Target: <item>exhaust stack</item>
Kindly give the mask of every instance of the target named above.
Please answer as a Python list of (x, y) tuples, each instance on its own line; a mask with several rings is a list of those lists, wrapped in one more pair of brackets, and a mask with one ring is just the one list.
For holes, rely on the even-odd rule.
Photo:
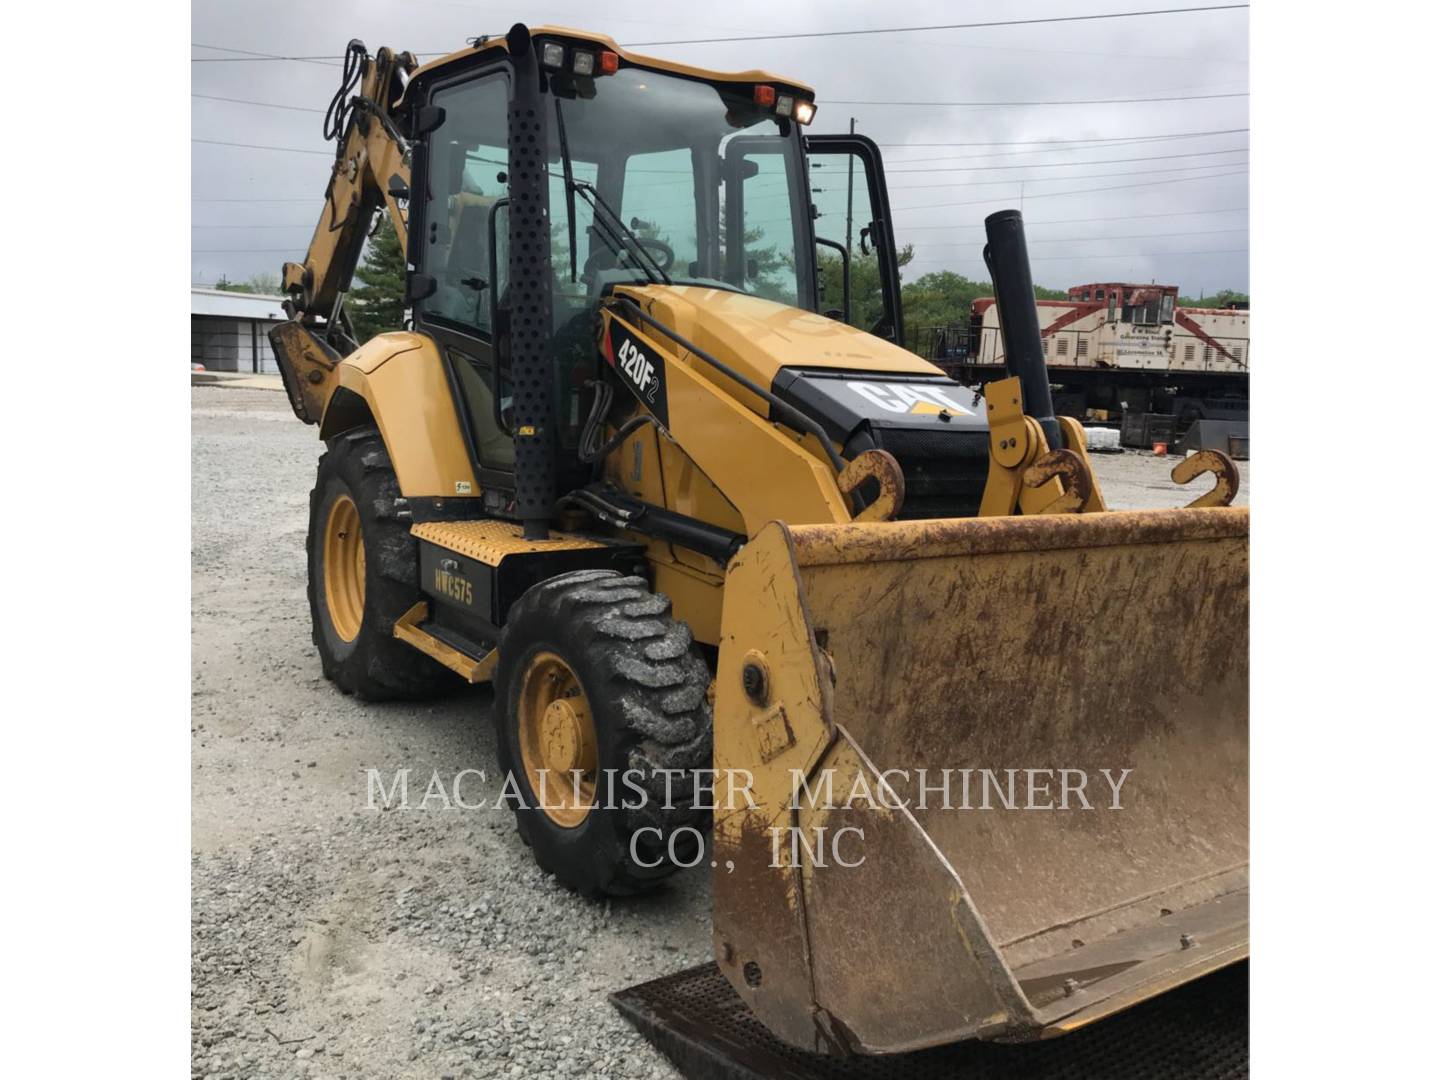
[(516, 418), (515, 454), (517, 506), (527, 540), (548, 539), (548, 524), (555, 498), (555, 427), (554, 382), (549, 350), (552, 322), (552, 306), (548, 212), (547, 120), (541, 104), (540, 72), (530, 33), (524, 24), (516, 24), (506, 37), (514, 68), (514, 81), (509, 109), (509, 278), (512, 301), (511, 342)]
[(1045, 361), (1022, 217), (1018, 210), (1005, 210), (989, 215), (985, 220), (987, 242), (984, 251), (984, 258), (992, 278), (1001, 330), (1007, 371), (1021, 380), (1024, 411), (1039, 422), (1050, 449), (1062, 449), (1064, 444), (1054, 412)]

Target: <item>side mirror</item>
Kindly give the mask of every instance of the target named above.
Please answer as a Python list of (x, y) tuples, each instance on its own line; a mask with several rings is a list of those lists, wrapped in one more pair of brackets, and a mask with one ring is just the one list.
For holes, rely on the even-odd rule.
[(419, 138), (439, 128), (445, 120), (445, 111), (443, 107), (427, 104), (418, 107), (415, 111), (412, 122), (411, 129), (413, 138)]
[(410, 271), (406, 276), (405, 299), (407, 305), (412, 305), (435, 294), (438, 287), (438, 280), (432, 275)]
[[(851, 313), (851, 270), (849, 249), (839, 242), (822, 237), (816, 236), (817, 247), (824, 247), (837, 252), (841, 268), (841, 295), (842, 307), (837, 310), (832, 309), (823, 312), (828, 316), (849, 324)], [(818, 299), (822, 300), (827, 299), (824, 265), (817, 252), (816, 266)]]

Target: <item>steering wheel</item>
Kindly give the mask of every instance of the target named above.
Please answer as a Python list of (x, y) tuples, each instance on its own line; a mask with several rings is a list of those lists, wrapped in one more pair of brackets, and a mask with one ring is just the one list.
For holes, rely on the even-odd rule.
[[(668, 272), (674, 263), (675, 259), (675, 252), (666, 242), (652, 238), (637, 237), (636, 239), (639, 245), (656, 256), (656, 262), (662, 272)], [(627, 249), (622, 258), (634, 262), (634, 255)]]

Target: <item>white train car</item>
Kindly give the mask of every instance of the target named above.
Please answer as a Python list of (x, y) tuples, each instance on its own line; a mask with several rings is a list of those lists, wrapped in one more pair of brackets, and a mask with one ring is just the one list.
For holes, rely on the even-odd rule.
[[(1214, 308), (1178, 307), (1178, 286), (1095, 283), (1070, 288), (1067, 301), (1037, 300), (1043, 345), (1059, 412), (1090, 420), (1117, 421), (1125, 411), (1174, 415), (1181, 430), (1195, 419), (1248, 419), (1249, 310), (1242, 307)], [(1004, 350), (994, 298), (979, 298), (972, 305), (969, 356), (960, 364), (947, 365), (955, 376), (970, 383), (989, 381), (1004, 375)]]

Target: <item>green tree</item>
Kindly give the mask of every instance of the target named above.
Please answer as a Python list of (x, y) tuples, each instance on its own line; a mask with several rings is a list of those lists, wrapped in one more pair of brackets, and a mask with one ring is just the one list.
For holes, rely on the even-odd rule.
[(279, 273), (267, 271), (253, 274), (248, 281), (250, 292), (268, 295), (279, 295), (281, 281)]
[[(868, 255), (852, 249), (850, 261), (850, 324), (867, 331), (871, 330), (884, 315), (884, 297), (880, 281), (879, 262), (872, 249)], [(822, 310), (842, 310), (844, 294), (844, 268), (841, 256), (829, 248), (817, 246), (817, 257), (820, 274), (820, 301)], [(902, 269), (912, 261), (914, 256), (913, 245), (907, 244), (897, 252), (897, 263)]]
[(216, 290), (241, 293), (254, 293), (256, 290), (251, 284), (229, 281), (223, 274), (214, 286)]
[(1228, 303), (1237, 302), (1249, 303), (1250, 297), (1248, 293), (1227, 289), (1222, 289), (1215, 293), (1205, 295), (1199, 298), (1179, 297), (1177, 301), (1177, 306), (1184, 307), (1195, 307), (1224, 308)]
[(349, 295), (348, 309), (358, 341), (362, 343), (379, 333), (402, 329), (404, 316), (405, 259), (391, 220), (387, 216), (383, 220), (381, 228), (367, 243), (363, 262), (354, 275), (361, 284), (354, 287)]
[[(976, 281), (950, 270), (929, 272), (902, 287), (902, 301), (909, 347), (923, 354), (930, 338), (924, 332), (927, 328), (968, 324), (973, 302), (977, 299), (995, 295), (990, 281)], [(1064, 300), (1069, 295), (1064, 291), (1035, 286), (1036, 300)]]

